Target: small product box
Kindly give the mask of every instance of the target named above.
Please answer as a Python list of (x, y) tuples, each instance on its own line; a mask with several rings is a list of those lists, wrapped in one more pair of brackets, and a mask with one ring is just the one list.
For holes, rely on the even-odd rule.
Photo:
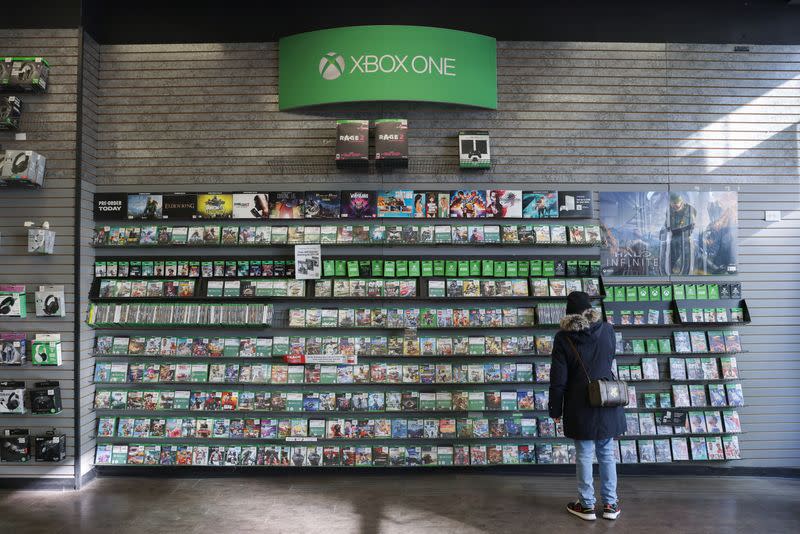
[(58, 381), (46, 381), (42, 382), (36, 382), (30, 392), (31, 410), (33, 414), (41, 415), (42, 414), (54, 414), (62, 411), (62, 403), (60, 387)]
[(375, 158), (377, 163), (384, 166), (393, 167), (407, 167), (408, 163), (408, 125), (406, 119), (382, 119), (375, 121), (375, 147), (376, 153)]
[(5, 317), (17, 317), (24, 318), (27, 316), (26, 297), (26, 289), (25, 285), (17, 284), (0, 284), (0, 318)]
[(37, 334), (35, 338), (32, 342), (32, 362), (35, 365), (50, 366), (60, 366), (62, 363), (62, 355), (61, 338), (60, 334)]
[(36, 313), (37, 317), (65, 317), (65, 301), (64, 286), (60, 285), (49, 285), (47, 286), (40, 286), (38, 291), (35, 292), (35, 297)]
[(369, 120), (337, 120), (337, 134), (335, 159), (338, 166), (364, 166), (368, 164), (369, 142)]
[(54, 431), (49, 431), (44, 436), (34, 436), (34, 457), (36, 462), (59, 462), (66, 459), (66, 435), (62, 433), (58, 433)]
[(51, 230), (43, 228), (36, 228), (32, 227), (28, 229), (28, 253), (35, 254), (44, 254), (48, 255), (54, 253), (55, 232)]
[(490, 143), (489, 132), (484, 130), (466, 130), (459, 132), (459, 159), (461, 168), (466, 168), (483, 169), (491, 167)]
[(0, 383), (0, 414), (4, 413), (13, 414), (25, 414), (24, 400), (25, 392), (25, 383), (20, 381), (5, 381)]
[(25, 333), (17, 332), (2, 332), (0, 335), (0, 365), (23, 365), (26, 360), (26, 354), (27, 342)]
[(39, 187), (43, 186), (46, 167), (46, 158), (43, 156), (33, 151), (13, 150), (6, 150), (0, 166), (0, 180), (4, 185), (15, 184), (19, 184)]
[(30, 438), (28, 429), (4, 429), (0, 435), (0, 462), (7, 462), (22, 463), (27, 462), (31, 459), (30, 446)]

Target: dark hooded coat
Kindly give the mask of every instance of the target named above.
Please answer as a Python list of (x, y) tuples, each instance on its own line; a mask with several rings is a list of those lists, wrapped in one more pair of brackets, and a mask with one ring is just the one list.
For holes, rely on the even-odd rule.
[(612, 326), (600, 320), (599, 312), (588, 310), (582, 314), (566, 315), (560, 322), (561, 329), (554, 338), (550, 379), (549, 414), (552, 418), (563, 417), (564, 432), (566, 437), (578, 440), (601, 440), (620, 436), (627, 430), (623, 407), (607, 408), (590, 407), (587, 386), (589, 381), (567, 339), (571, 339), (592, 379), (612, 379), (612, 363), (615, 353), (615, 336)]

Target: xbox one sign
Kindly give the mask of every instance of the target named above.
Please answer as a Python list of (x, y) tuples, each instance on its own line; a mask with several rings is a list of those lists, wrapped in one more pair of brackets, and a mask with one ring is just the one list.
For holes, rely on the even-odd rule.
[(309, 32), (281, 39), (279, 46), (279, 106), (281, 110), (324, 104), (366, 101), (416, 101), (449, 103), (497, 109), (496, 79), (496, 41), (492, 38), (462, 31), (410, 26), (362, 26)]
[[(379, 57), (375, 55), (363, 55), (358, 58), (351, 57), (352, 65), (350, 72), (359, 72), (365, 74), (381, 72), (382, 73), (409, 72), (409, 67), (406, 63), (410, 63), (410, 69), (417, 74), (430, 74), (435, 72), (441, 75), (450, 76), (455, 76), (455, 58), (435, 58), (420, 56), (415, 56), (409, 61), (408, 55), (401, 56), (385, 54)], [(323, 78), (327, 80), (336, 79), (344, 73), (345, 65), (344, 60), (341, 55), (334, 52), (329, 52), (320, 61), (319, 69)]]

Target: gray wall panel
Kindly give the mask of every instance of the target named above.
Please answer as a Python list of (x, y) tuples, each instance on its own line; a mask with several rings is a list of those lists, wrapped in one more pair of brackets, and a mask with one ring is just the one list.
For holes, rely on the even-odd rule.
[[(425, 104), (353, 104), (325, 110), (286, 113), (277, 111), (277, 45), (272, 43), (149, 45), (112, 45), (93, 50), (91, 109), (96, 111), (91, 151), (99, 191), (225, 190), (279, 189), (289, 181), (296, 189), (403, 186), (424, 188), (460, 184), (505, 184), (528, 188), (580, 185), (598, 190), (630, 190), (732, 187), (740, 192), (739, 276), (754, 319), (752, 325), (740, 329), (744, 345), (752, 352), (739, 357), (747, 406), (741, 410), (745, 434), (741, 437), (744, 460), (735, 465), (800, 467), (800, 336), (796, 332), (800, 306), (800, 197), (797, 142), (800, 117), (800, 46), (751, 46), (747, 53), (733, 52), (733, 46), (649, 43), (502, 42), (498, 44), (498, 111), (447, 109)], [(496, 164), (492, 172), (481, 174), (410, 172), (351, 174), (345, 172), (293, 171), (286, 175), (273, 161), (281, 155), (292, 155), (296, 160), (327, 163), (332, 159), (335, 118), (377, 118), (400, 115), (410, 119), (412, 156), (454, 161), (458, 128), (490, 128)], [(250, 70), (246, 79), (217, 75), (221, 60)], [(764, 209), (782, 209), (782, 222), (764, 222)]]
[[(62, 338), (63, 366), (56, 368), (35, 368), (30, 365), (17, 369), (0, 367), (0, 379), (24, 380), (31, 387), (36, 380), (56, 380), (60, 382), (64, 411), (54, 416), (0, 416), (0, 428), (28, 428), (36, 435), (55, 427), (67, 435), (68, 459), (60, 463), (0, 464), (0, 478), (13, 477), (73, 477), (75, 452), (74, 397), (74, 368), (76, 359), (74, 337), (74, 217), (76, 174), (75, 170), (77, 119), (77, 82), (79, 50), (79, 39), (77, 30), (0, 30), (0, 49), (3, 55), (42, 56), (51, 63), (50, 83), (46, 93), (39, 95), (21, 95), (25, 107), (20, 128), (27, 136), (27, 141), (15, 141), (12, 132), (1, 133), (3, 149), (34, 149), (47, 157), (47, 171), (44, 190), (3, 189), (0, 193), (0, 231), (2, 235), (0, 271), (0, 283), (25, 283), (28, 294), (28, 319), (0, 320), (0, 331), (25, 331), (31, 339), (35, 333), (60, 333)], [(64, 284), (66, 300), (66, 318), (36, 318), (33, 295), (39, 284)], [(47, 219), (56, 233), (55, 255), (50, 256), (35, 256), (27, 253), (27, 232), (22, 225), (27, 219), (40, 223)]]

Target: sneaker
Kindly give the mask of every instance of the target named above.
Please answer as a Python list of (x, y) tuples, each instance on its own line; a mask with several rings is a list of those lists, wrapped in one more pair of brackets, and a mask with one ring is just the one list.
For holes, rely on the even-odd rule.
[(621, 509), (618, 504), (605, 504), (603, 508), (603, 514), (602, 516), (604, 519), (613, 520), (617, 519), (621, 513)]
[(579, 501), (575, 502), (572, 502), (567, 505), (567, 511), (572, 514), (577, 516), (584, 520), (591, 521), (596, 520), (596, 516), (595, 511), (593, 508), (584, 507)]

